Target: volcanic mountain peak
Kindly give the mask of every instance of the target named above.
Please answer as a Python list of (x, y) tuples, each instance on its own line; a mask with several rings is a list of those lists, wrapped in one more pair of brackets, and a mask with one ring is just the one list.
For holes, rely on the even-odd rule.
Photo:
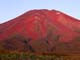
[[(33, 10), (29, 11), (26, 13), (25, 13), (22, 15), (14, 19), (0, 25), (0, 45), (1, 43), (0, 47), (3, 49), (9, 50), (8, 49), (12, 51), (15, 50), (20, 51), (24, 51), (39, 52), (39, 51), (42, 52), (56, 52), (54, 51), (55, 49), (58, 53), (59, 48), (61, 52), (61, 50), (64, 52), (71, 52), (71, 50), (71, 49), (75, 51), (80, 50), (80, 49), (79, 49), (74, 46), (78, 46), (77, 43), (79, 44), (78, 42), (80, 39), (80, 21), (78, 21), (75, 19), (59, 11), (53, 10), (48, 10), (45, 9), (41, 10)], [(70, 47), (74, 47), (78, 50), (76, 50)], [(69, 48), (67, 47), (68, 45), (69, 47)], [(66, 50), (69, 49), (70, 49), (70, 50)], [(65, 46), (62, 46), (63, 45)]]

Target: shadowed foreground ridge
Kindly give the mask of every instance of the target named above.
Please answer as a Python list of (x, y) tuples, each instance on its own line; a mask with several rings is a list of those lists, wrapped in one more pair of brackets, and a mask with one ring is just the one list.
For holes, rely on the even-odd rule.
[(8, 52), (12, 51), (25, 52), (40, 53), (38, 52), (43, 53), (59, 54), (66, 54), (64, 55), (73, 54), (80, 54), (80, 21), (63, 13), (59, 11), (53, 10), (48, 10), (42, 9), (44, 10), (33, 10), (29, 11), (18, 17), (7, 22), (0, 25), (0, 52)]

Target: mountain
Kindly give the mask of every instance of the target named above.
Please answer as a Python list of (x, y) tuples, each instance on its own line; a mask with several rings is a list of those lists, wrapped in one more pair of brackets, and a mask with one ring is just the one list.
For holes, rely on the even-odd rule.
[(27, 52), (40, 53), (38, 52), (44, 53), (48, 53), (63, 54), (80, 54), (80, 46), (79, 48), (80, 44), (80, 22), (79, 20), (67, 15), (67, 14), (64, 13), (56, 10), (49, 10), (43, 9), (41, 10), (32, 10), (25, 13), (20, 16), (13, 19), (0, 25), (0, 49), (1, 53), (3, 51), (14, 51)]

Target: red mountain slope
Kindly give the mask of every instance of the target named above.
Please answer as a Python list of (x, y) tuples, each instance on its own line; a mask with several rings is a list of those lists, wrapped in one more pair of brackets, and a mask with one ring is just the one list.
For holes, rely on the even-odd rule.
[(16, 51), (14, 50), (18, 51), (33, 52), (40, 52), (45, 53), (43, 52), (52, 53), (58, 53), (56, 54), (61, 53), (65, 54), (70, 53), (80, 53), (80, 47), (79, 49), (80, 44), (79, 39), (80, 41), (80, 21), (78, 21), (78, 20), (63, 13), (55, 10), (48, 10), (42, 9), (44, 10), (33, 10), (26, 13), (14, 19), (0, 25), (0, 51), (7, 49), (5, 50), (8, 51)]

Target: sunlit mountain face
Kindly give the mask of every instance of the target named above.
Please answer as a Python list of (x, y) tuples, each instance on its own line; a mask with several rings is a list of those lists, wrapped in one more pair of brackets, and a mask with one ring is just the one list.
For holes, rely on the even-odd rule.
[(80, 54), (80, 21), (70, 16), (66, 15), (66, 14), (56, 10), (49, 10), (43, 9), (41, 10), (32, 10), (25, 13), (18, 17), (0, 25), (0, 52), (1, 52), (8, 51), (6, 52), (12, 51), (25, 52), (40, 53), (38, 52), (43, 53), (48, 53), (63, 54)]

